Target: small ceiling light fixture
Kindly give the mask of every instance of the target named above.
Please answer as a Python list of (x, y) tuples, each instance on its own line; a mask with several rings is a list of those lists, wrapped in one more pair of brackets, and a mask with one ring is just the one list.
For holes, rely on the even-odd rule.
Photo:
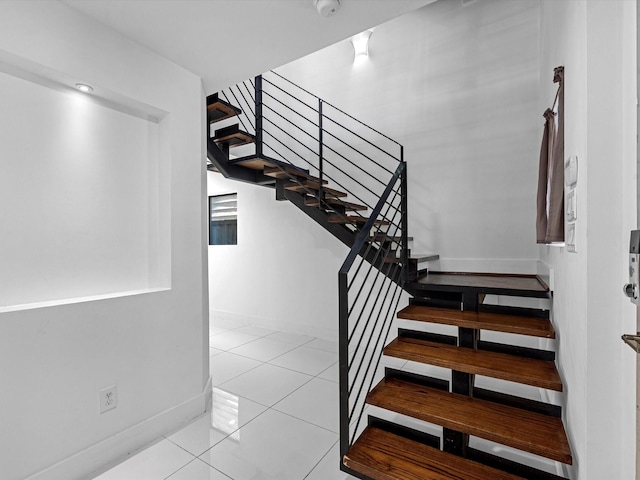
[(93, 91), (93, 87), (92, 87), (89, 85), (81, 83), (76, 83), (75, 85), (78, 90), (85, 93), (89, 93)]
[(315, 6), (319, 14), (324, 17), (330, 17), (334, 15), (340, 7), (340, 0), (313, 0)]
[(362, 61), (368, 57), (368, 45), (371, 34), (373, 33), (372, 30), (367, 30), (357, 35), (353, 36), (350, 40), (354, 49), (355, 56), (354, 57), (354, 63)]

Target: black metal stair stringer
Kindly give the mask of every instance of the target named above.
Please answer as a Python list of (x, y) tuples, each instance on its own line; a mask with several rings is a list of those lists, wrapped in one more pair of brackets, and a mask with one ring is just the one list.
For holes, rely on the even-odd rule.
[[(336, 223), (332, 223), (328, 221), (329, 216), (322, 210), (314, 206), (309, 206), (305, 204), (306, 196), (291, 190), (284, 190), (284, 197), (344, 244), (349, 247), (353, 246), (357, 237), (360, 233), (360, 230), (351, 230), (342, 224)], [(383, 274), (394, 282), (400, 284), (401, 282), (401, 269), (394, 264), (385, 262), (387, 252), (383, 249), (376, 248), (368, 242), (365, 242), (358, 254), (371, 264)]]
[(344, 244), (349, 247), (353, 246), (357, 232), (352, 231), (343, 225), (335, 223), (329, 223), (327, 214), (319, 208), (307, 206), (305, 203), (306, 196), (291, 190), (284, 190), (284, 197), (315, 221)]
[(207, 157), (211, 162), (225, 178), (241, 181), (248, 183), (264, 185), (274, 185), (276, 181), (272, 178), (264, 175), (262, 171), (249, 169), (229, 163), (227, 155), (223, 151), (211, 138), (207, 138)]

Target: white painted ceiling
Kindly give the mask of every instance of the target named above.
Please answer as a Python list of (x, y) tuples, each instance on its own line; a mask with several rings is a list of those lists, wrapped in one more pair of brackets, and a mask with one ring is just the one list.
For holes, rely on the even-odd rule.
[(342, 0), (340, 9), (334, 17), (324, 18), (317, 13), (312, 0), (90, 0), (59, 0), (67, 5), (93, 18), (156, 52), (201, 77), (207, 94), (289, 62), (434, 1), (430, 0)]

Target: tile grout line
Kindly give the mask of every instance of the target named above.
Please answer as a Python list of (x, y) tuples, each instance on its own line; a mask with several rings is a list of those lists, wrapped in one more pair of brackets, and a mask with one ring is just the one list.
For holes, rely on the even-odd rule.
[(331, 451), (339, 442), (339, 440), (337, 440), (329, 449), (312, 468), (306, 475), (303, 480), (306, 480), (311, 474), (327, 456)]

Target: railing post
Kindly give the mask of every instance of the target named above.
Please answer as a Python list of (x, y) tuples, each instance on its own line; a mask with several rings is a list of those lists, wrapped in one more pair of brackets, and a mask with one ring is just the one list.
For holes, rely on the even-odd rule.
[(408, 240), (408, 195), (407, 172), (407, 165), (404, 159), (404, 147), (400, 145), (400, 161), (404, 166), (401, 177), (401, 227), (402, 231), (401, 236), (402, 247), (401, 256), (402, 270), (401, 279), (402, 285), (403, 287), (408, 280), (409, 267), (408, 262), (409, 257)]
[(340, 272), (338, 276), (339, 284), (339, 389), (340, 403), (339, 407), (340, 435), (340, 455), (341, 463), (344, 456), (348, 451), (350, 447), (349, 414), (349, 349), (348, 340), (349, 336), (348, 319), (349, 315), (348, 298), (348, 284), (347, 273)]
[(319, 98), (318, 101), (319, 125), (319, 132), (318, 136), (319, 148), (319, 183), (318, 196), (319, 206), (322, 210), (323, 206), (322, 205), (324, 201), (323, 180), (323, 138), (323, 100)]
[(263, 153), (263, 99), (262, 92), (263, 90), (262, 75), (255, 76), (255, 142), (256, 156), (261, 157)]

